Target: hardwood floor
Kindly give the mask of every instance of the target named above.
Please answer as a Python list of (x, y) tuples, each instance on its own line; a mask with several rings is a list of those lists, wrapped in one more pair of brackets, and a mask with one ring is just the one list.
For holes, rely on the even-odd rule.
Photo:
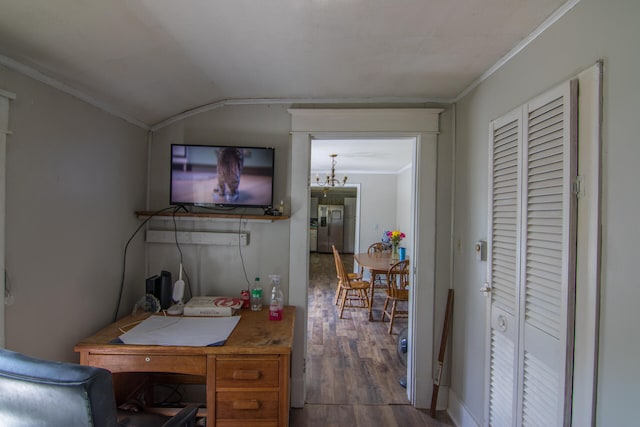
[[(407, 324), (406, 318), (397, 320), (392, 335), (387, 332), (388, 323), (380, 321), (384, 299), (382, 290), (376, 290), (373, 312), (375, 322), (369, 322), (367, 309), (345, 308), (343, 319), (338, 319), (338, 310), (334, 303), (336, 276), (333, 255), (312, 253), (310, 260), (308, 331), (306, 374), (307, 389), (305, 408), (291, 410), (290, 423), (291, 427), (367, 426), (402, 427), (411, 426), (444, 427), (453, 425), (445, 413), (438, 413), (436, 419), (431, 418), (426, 411), (415, 409), (410, 405), (406, 395), (406, 389), (400, 385), (400, 379), (405, 377), (406, 369), (396, 351), (398, 334)], [(342, 258), (348, 271), (352, 271), (353, 257), (345, 253)]]

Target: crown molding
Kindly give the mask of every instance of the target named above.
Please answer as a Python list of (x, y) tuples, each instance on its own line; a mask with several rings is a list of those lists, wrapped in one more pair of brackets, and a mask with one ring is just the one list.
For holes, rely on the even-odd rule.
[(577, 5), (582, 0), (569, 0), (553, 12), (549, 17), (524, 39), (513, 48), (505, 55), (501, 58), (491, 67), (475, 80), (453, 99), (451, 103), (456, 103), (505, 65), (509, 61), (530, 44), (539, 36)]

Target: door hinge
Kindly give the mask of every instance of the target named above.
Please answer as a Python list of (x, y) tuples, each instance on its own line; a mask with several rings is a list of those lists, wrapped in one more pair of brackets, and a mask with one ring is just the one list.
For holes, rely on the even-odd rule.
[(585, 192), (584, 185), (584, 177), (579, 175), (578, 175), (574, 181), (572, 182), (571, 189), (572, 193), (579, 199), (584, 197), (584, 190)]

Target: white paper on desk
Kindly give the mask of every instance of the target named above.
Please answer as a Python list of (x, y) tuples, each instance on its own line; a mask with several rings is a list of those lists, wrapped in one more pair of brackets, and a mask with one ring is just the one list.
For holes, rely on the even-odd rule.
[(198, 346), (221, 345), (229, 336), (239, 321), (241, 316), (219, 317), (175, 317), (151, 316), (129, 331), (119, 337), (126, 344), (177, 346)]

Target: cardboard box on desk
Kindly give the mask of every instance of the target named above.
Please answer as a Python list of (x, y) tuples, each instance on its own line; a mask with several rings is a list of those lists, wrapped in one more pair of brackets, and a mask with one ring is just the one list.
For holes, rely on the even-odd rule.
[(191, 298), (185, 305), (183, 315), (186, 316), (202, 316), (219, 317), (232, 316), (239, 310), (242, 305), (243, 301), (238, 298), (218, 296), (197, 296)]

